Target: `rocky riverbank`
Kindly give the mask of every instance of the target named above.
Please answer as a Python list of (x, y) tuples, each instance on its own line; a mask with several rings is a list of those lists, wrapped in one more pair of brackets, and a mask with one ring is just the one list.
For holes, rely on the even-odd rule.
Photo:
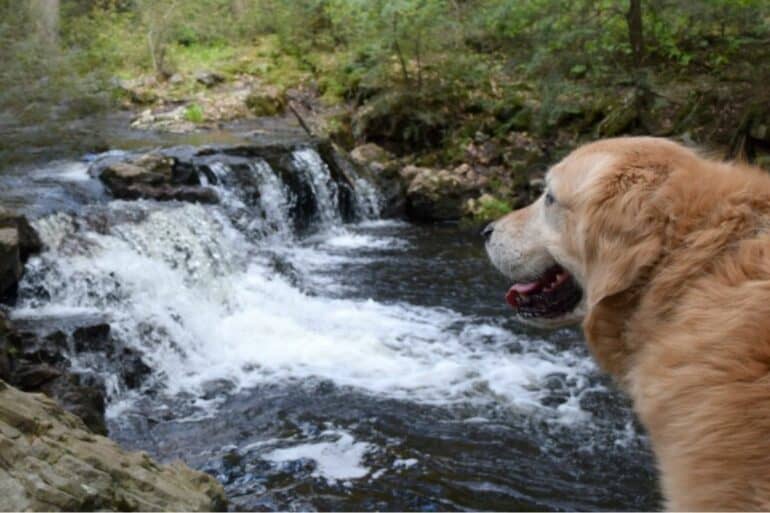
[[(43, 335), (31, 326), (21, 327), (14, 325), (0, 308), (0, 445), (1, 449), (0, 490), (3, 497), (2, 508), (6, 510), (51, 510), (78, 511), (98, 509), (120, 511), (155, 510), (202, 511), (227, 509), (223, 488), (210, 476), (190, 469), (183, 464), (158, 465), (145, 454), (125, 452), (106, 438), (104, 384), (72, 370), (65, 355), (72, 347), (77, 351), (88, 350), (95, 345), (101, 345), (122, 361), (123, 381), (134, 386), (149, 369), (136, 353), (127, 348), (112, 347), (109, 324), (83, 325), (73, 329), (71, 333), (58, 330)], [(43, 249), (39, 237), (26, 218), (3, 208), (0, 212), (0, 294), (6, 304), (13, 303), (26, 260)]]
[(55, 401), (42, 394), (23, 393), (0, 380), (0, 444), (3, 464), (0, 468), (0, 488), (2, 495), (2, 509), (10, 511), (93, 511), (222, 511), (227, 508), (223, 488), (215, 479), (203, 473), (192, 470), (181, 462), (160, 466), (145, 453), (132, 453), (121, 450), (115, 443), (102, 436), (96, 435), (77, 417), (64, 411)]
[[(632, 134), (645, 134), (675, 138), (729, 159), (742, 158), (770, 169), (770, 112), (761, 100), (742, 96), (742, 81), (699, 77), (698, 81), (669, 76), (655, 76), (648, 81), (596, 89), (590, 94), (579, 94), (585, 87), (576, 79), (573, 94), (568, 90), (553, 98), (544, 98), (532, 84), (521, 83), (520, 96), (491, 117), (482, 113), (465, 115), (456, 125), (439, 124), (439, 117), (423, 116), (425, 105), (414, 105), (414, 109), (382, 111), (371, 104), (324, 104), (312, 82), (285, 89), (244, 75), (232, 80), (204, 80), (209, 74), (200, 72), (200, 78), (176, 76), (163, 83), (149, 77), (122, 84), (128, 107), (140, 109), (133, 126), (150, 129), (178, 131), (207, 130), (227, 120), (271, 116), (285, 116), (288, 123), (296, 116), (303, 128), (348, 150), (384, 192), (388, 205), (387, 214), (419, 222), (467, 221), (481, 224), (530, 202), (540, 193), (544, 171), (574, 146), (591, 139)], [(417, 148), (402, 137), (406, 126), (427, 124), (426, 131), (444, 136), (441, 144)], [(193, 80), (196, 86), (195, 96), (184, 95), (180, 84)], [(202, 105), (198, 122), (189, 122), (197, 107)]]

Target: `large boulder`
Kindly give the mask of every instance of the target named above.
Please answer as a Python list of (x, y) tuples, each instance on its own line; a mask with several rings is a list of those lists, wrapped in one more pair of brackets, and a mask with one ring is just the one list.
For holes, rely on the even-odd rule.
[(356, 147), (351, 151), (350, 155), (353, 160), (360, 165), (369, 165), (373, 163), (386, 163), (394, 159), (394, 155), (376, 144), (372, 143), (367, 143)]
[(465, 204), (469, 199), (479, 196), (482, 187), (487, 184), (485, 178), (479, 175), (466, 163), (451, 170), (439, 170), (409, 166), (402, 170), (402, 175), (410, 180), (410, 184), (407, 190), (407, 214), (410, 219), (419, 222), (452, 221), (463, 217)]
[(198, 176), (189, 167), (180, 165), (174, 158), (157, 153), (149, 153), (130, 160), (111, 163), (103, 167), (99, 173), (99, 177), (113, 196), (117, 198), (130, 200), (142, 198), (164, 201), (173, 200), (206, 203), (216, 203), (220, 200), (215, 190), (209, 187), (201, 186)]
[(23, 269), (20, 254), (19, 231), (15, 228), (0, 228), (0, 298), (12, 293), (21, 277)]
[(162, 465), (155, 462), (145, 453), (126, 452), (109, 439), (90, 432), (79, 418), (66, 412), (45, 395), (24, 393), (0, 381), (0, 446), (2, 457), (0, 468), (0, 493), (3, 509), (21, 511), (222, 511), (227, 508), (223, 487), (211, 476), (191, 469), (180, 462)]
[(20, 258), (24, 263), (32, 255), (38, 253), (42, 250), (42, 243), (40, 238), (25, 216), (16, 213), (0, 206), (0, 228), (16, 228), (18, 233)]

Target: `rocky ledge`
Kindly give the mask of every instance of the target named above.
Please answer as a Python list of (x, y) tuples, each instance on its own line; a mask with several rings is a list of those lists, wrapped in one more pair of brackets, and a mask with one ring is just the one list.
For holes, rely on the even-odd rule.
[(174, 200), (207, 203), (217, 203), (220, 199), (214, 190), (201, 184), (199, 177), (192, 169), (183, 165), (175, 158), (158, 153), (148, 153), (126, 161), (111, 162), (98, 167), (95, 172), (115, 198), (132, 200), (142, 198), (164, 201)]
[(124, 451), (107, 438), (92, 434), (78, 417), (64, 411), (51, 399), (41, 394), (23, 393), (0, 380), (0, 493), (3, 510), (72, 511), (222, 511), (227, 508), (223, 487), (211, 476), (190, 469), (180, 462), (164, 465), (157, 464), (145, 453), (131, 453)]
[(351, 157), (382, 192), (387, 210), (385, 215), (402, 216), (419, 223), (467, 220), (483, 223), (529, 203), (541, 192), (545, 155), (535, 139), (524, 134), (509, 137), (505, 144), (480, 136), (468, 144), (463, 157), (464, 163), (450, 168), (440, 168), (415, 165), (409, 158), (399, 158), (373, 143), (367, 143), (352, 150)]

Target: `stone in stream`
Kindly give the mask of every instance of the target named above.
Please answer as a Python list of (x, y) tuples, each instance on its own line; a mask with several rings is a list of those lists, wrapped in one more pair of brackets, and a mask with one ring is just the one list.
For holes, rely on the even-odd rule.
[(78, 327), (73, 333), (73, 337), (75, 349), (79, 352), (88, 351), (108, 351), (110, 343), (109, 338), (111, 329), (109, 324), (103, 323), (94, 325)]
[(11, 373), (11, 360), (14, 349), (11, 342), (10, 337), (11, 328), (4, 314), (0, 310), (0, 380), (8, 381)]
[(67, 337), (62, 331), (54, 332), (42, 337), (38, 334), (31, 332), (19, 332), (0, 310), (0, 378), (27, 392), (42, 392), (53, 398), (66, 410), (80, 417), (93, 432), (106, 434), (107, 430), (104, 416), (106, 391), (103, 383), (86, 375), (76, 375), (71, 372), (68, 357)]
[(106, 436), (108, 432), (105, 419), (105, 400), (106, 392), (104, 384), (101, 380), (95, 379), (89, 376), (64, 373), (62, 375), (38, 387), (26, 389), (31, 392), (41, 392), (54, 399), (62, 409), (80, 418), (83, 422), (92, 432)]
[(78, 327), (73, 333), (74, 348), (78, 352), (100, 352), (115, 360), (120, 371), (120, 376), (128, 389), (135, 389), (140, 387), (146, 378), (150, 375), (152, 370), (145, 362), (140, 352), (132, 348), (126, 347), (120, 348), (116, 347), (116, 343), (110, 336), (111, 327), (107, 322), (93, 325)]
[(23, 393), (0, 380), (0, 444), (3, 464), (0, 468), (0, 491), (3, 509), (21, 511), (36, 510), (89, 511), (93, 510), (118, 511), (225, 511), (227, 504), (222, 486), (211, 476), (191, 469), (182, 463), (158, 464), (143, 452), (134, 453), (125, 451), (107, 438), (91, 433), (79, 418), (66, 412), (52, 400), (42, 395)]
[(60, 371), (53, 367), (45, 363), (28, 363), (26, 361), (16, 366), (14, 370), (12, 383), (16, 386), (24, 390), (31, 390), (36, 389), (54, 380), (62, 375)]
[(173, 200), (206, 203), (218, 203), (219, 197), (213, 189), (201, 185), (197, 174), (190, 167), (178, 163), (175, 158), (156, 153), (149, 153), (128, 161), (111, 163), (105, 166), (99, 173), (99, 177), (113, 196), (117, 198), (130, 200), (143, 198), (161, 201), (169, 201)]
[(0, 228), (0, 298), (13, 293), (20, 278), (23, 270), (20, 253), (19, 233), (17, 228)]
[(0, 228), (15, 228), (18, 233), (20, 258), (22, 262), (26, 262), (28, 258), (42, 250), (42, 242), (38, 234), (32, 227), (26, 217), (4, 208), (0, 205)]
[(123, 348), (118, 357), (120, 364), (120, 375), (128, 389), (134, 389), (139, 388), (147, 377), (151, 374), (152, 370), (145, 362), (140, 353), (133, 349), (129, 348)]

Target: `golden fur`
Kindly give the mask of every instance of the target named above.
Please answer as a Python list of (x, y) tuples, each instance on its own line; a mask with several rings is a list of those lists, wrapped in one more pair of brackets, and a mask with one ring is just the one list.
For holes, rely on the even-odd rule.
[[(516, 260), (501, 249), (507, 245), (528, 246), (515, 254), (531, 254), (536, 245), (571, 272), (584, 291), (583, 326), (588, 345), (601, 368), (612, 374), (633, 399), (635, 411), (648, 431), (659, 466), (666, 507), (675, 510), (770, 510), (770, 176), (757, 168), (708, 160), (673, 142), (654, 138), (624, 138), (599, 141), (579, 148), (549, 172), (548, 183), (558, 205), (550, 212), (542, 200), (497, 222), (490, 253), (500, 270), (516, 268)], [(522, 231), (521, 224), (534, 223), (542, 240), (516, 241), (509, 234)]]

